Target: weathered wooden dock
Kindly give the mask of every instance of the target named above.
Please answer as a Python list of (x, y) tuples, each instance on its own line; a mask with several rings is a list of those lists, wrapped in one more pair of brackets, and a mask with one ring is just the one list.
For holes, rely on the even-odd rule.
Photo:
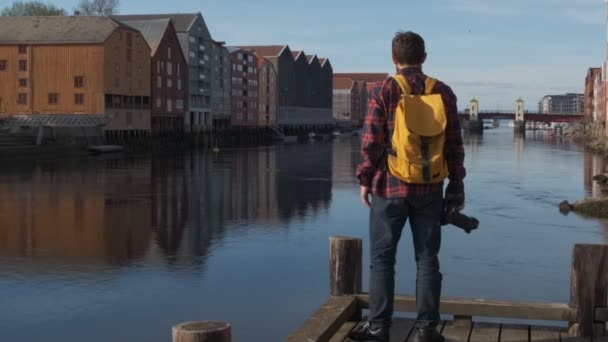
[[(479, 299), (441, 298), (441, 315), (451, 318), (439, 324), (438, 329), (445, 336), (447, 341), (481, 341), (485, 342), (556, 341), (568, 342), (599, 341), (608, 341), (606, 326), (608, 319), (608, 246), (600, 245), (574, 245), (571, 279), (571, 295), (569, 303), (547, 303), (496, 301)], [(285, 341), (330, 342), (345, 341), (348, 334), (362, 319), (362, 313), (368, 306), (368, 295), (361, 292), (362, 244), (360, 239), (333, 236), (330, 240), (330, 280), (331, 296), (319, 309), (288, 337)], [(413, 341), (414, 333), (414, 320), (403, 318), (394, 318), (391, 330), (391, 341)], [(394, 306), (396, 312), (407, 313), (415, 312), (415, 296), (396, 296)], [(514, 320), (535, 322), (542, 321), (563, 322), (564, 328), (538, 326), (531, 324), (511, 324)], [(503, 323), (483, 323), (478, 321), (484, 317)]]

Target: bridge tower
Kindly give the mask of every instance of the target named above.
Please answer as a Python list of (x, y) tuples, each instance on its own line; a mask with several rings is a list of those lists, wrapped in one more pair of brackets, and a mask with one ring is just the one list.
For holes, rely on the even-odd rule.
[(515, 113), (514, 130), (517, 132), (525, 132), (525, 123), (524, 112), (525, 114), (524, 106), (524, 102), (520, 97), (516, 102), (516, 109)]
[(469, 104), (469, 120), (466, 126), (469, 132), (474, 133), (483, 133), (483, 122), (479, 118), (479, 102), (474, 97)]

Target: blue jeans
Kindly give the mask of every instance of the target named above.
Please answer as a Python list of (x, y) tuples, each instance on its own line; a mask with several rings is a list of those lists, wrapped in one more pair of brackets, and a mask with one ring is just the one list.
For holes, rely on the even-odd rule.
[(393, 313), (393, 309), (395, 282), (394, 278), (397, 247), (403, 229), (409, 217), (411, 227), (417, 268), (416, 287), (417, 320), (416, 327), (422, 329), (435, 329), (440, 319), (439, 311), (442, 277), (439, 268), (438, 254), (440, 249), (441, 239), (440, 217), (443, 205), (442, 191), (421, 196), (409, 196), (405, 198), (387, 199), (376, 196), (372, 197), (370, 220), (370, 246), (371, 256), (369, 322), (373, 328), (390, 326)]

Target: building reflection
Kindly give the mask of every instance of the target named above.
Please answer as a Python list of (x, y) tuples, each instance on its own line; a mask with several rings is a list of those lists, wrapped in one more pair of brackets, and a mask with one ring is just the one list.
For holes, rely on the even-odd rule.
[(86, 160), (88, 161), (20, 164), (14, 170), (3, 173), (0, 182), (0, 214), (2, 222), (0, 233), (0, 256), (25, 257), (33, 259), (47, 259), (68, 260), (75, 263), (101, 262), (116, 264), (143, 257), (148, 249), (150, 238), (149, 225), (150, 202), (146, 199), (150, 178), (150, 163), (145, 161), (125, 160)]
[[(21, 258), (42, 263), (51, 260), (64, 264), (97, 264), (120, 266), (138, 260), (171, 264), (205, 264), (212, 247), (222, 241), (227, 234), (238, 234), (244, 229), (274, 233), (285, 233), (290, 221), (296, 218), (313, 217), (329, 207), (331, 201), (333, 153), (348, 155), (348, 149), (332, 152), (332, 143), (319, 143), (226, 151), (216, 154), (192, 151), (138, 158), (91, 158), (71, 161), (19, 164), (13, 171), (3, 168), (0, 173), (0, 257)], [(354, 161), (349, 157), (344, 162), (353, 166)]]
[(599, 197), (603, 196), (601, 188), (599, 184), (592, 179), (596, 175), (603, 175), (606, 171), (606, 158), (602, 156), (596, 154), (588, 153), (584, 153), (584, 187), (587, 194), (593, 197)]

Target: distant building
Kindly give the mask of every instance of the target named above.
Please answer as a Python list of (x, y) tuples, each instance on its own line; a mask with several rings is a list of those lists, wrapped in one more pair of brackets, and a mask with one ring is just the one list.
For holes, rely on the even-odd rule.
[(356, 83), (356, 82), (349, 78), (334, 77), (333, 82), (333, 114), (338, 123), (339, 124), (354, 125), (358, 125), (358, 115), (360, 111), (360, 103), (359, 88)]
[(123, 23), (140, 31), (151, 48), (151, 76), (152, 132), (154, 136), (177, 136), (183, 134), (184, 118), (187, 114), (188, 102), (188, 66), (181, 49), (175, 29), (170, 19), (153, 19), (155, 20), (125, 21)]
[(231, 104), (232, 110), (232, 116), (231, 118), (232, 126), (257, 126), (259, 110), (258, 103), (258, 58), (253, 51), (233, 47), (229, 47), (231, 63), (231, 77), (232, 100)]
[(601, 82), (601, 68), (589, 68), (585, 81), (584, 104), (584, 113), (586, 118), (590, 120), (597, 121), (599, 118), (599, 107), (595, 107), (598, 103), (599, 89), (595, 87), (599, 85), (598, 78)]
[[(188, 102), (189, 108), (185, 120), (185, 131), (195, 133), (213, 130), (213, 116), (212, 107), (214, 102), (220, 107), (219, 103), (226, 103), (229, 98), (230, 91), (213, 91), (214, 69), (220, 66), (220, 55), (226, 57), (225, 51), (216, 47), (216, 43), (212, 38), (201, 12), (197, 13), (179, 14), (131, 15), (112, 16), (114, 18), (125, 21), (159, 19), (168, 18), (172, 20), (178, 35), (181, 47), (188, 64), (190, 98)], [(213, 101), (213, 96), (224, 96), (222, 101)], [(226, 112), (217, 114), (226, 116)], [(224, 71), (226, 67), (224, 59)]]
[(58, 16), (54, 17), (0, 17), (0, 85), (0, 115), (4, 117), (19, 114), (31, 123), (44, 117), (44, 121), (32, 125), (51, 125), (58, 127), (65, 125), (101, 125), (108, 134), (135, 135), (147, 134), (151, 128), (150, 107), (151, 49), (140, 32), (108, 17)]
[(562, 95), (548, 95), (542, 98), (539, 104), (539, 113), (544, 114), (583, 114), (584, 110), (584, 94), (569, 93)]
[(354, 81), (358, 90), (360, 101), (358, 113), (353, 113), (352, 121), (362, 126), (367, 110), (367, 106), (372, 88), (378, 83), (382, 82), (389, 78), (389, 73), (334, 73), (334, 77), (347, 78)]

